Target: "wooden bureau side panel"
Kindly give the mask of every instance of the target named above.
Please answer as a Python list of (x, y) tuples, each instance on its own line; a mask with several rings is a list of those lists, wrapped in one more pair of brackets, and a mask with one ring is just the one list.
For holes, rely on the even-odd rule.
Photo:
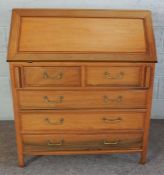
[(19, 107), (22, 109), (77, 109), (92, 108), (90, 109), (97, 108), (145, 108), (146, 106), (146, 101), (147, 91), (145, 90), (127, 90), (95, 91), (43, 91), (35, 90), (37, 91), (32, 90), (26, 91), (28, 90), (20, 91), (22, 90), (18, 91), (19, 101)]
[(86, 82), (88, 86), (128, 86), (126, 87), (131, 86), (137, 87), (141, 86), (142, 82), (141, 78), (142, 72), (142, 67), (133, 66), (129, 67), (123, 66), (114, 66), (110, 65), (112, 66), (95, 66), (93, 67), (87, 66), (86, 71)]
[(150, 68), (149, 66), (147, 69), (147, 73), (148, 71), (150, 74), (149, 73), (146, 79), (146, 83), (149, 87), (149, 89), (147, 99), (147, 108), (148, 106), (147, 114), (145, 120), (144, 128), (143, 141), (143, 151), (141, 157), (141, 163), (145, 163), (146, 162), (146, 158), (148, 149), (149, 135), (150, 124), (151, 114), (152, 105), (153, 93), (154, 78), (155, 68), (155, 64), (152, 64)]
[(20, 88), (21, 87), (20, 66), (14, 66), (10, 64), (10, 73), (12, 89), (13, 105), (14, 118), (15, 122), (14, 121), (16, 133), (17, 152), (18, 156), (18, 161), (20, 166), (24, 166), (24, 159), (23, 152), (24, 152), (22, 140), (21, 131), (21, 120), (19, 116), (18, 107), (18, 103), (19, 103), (18, 101), (16, 88)]
[(21, 123), (22, 132), (45, 132), (50, 131), (50, 132), (67, 130), (68, 132), (77, 130), (82, 131), (102, 130), (119, 129), (143, 129), (144, 122), (145, 118), (145, 113), (139, 112), (111, 112), (113, 111), (107, 112), (102, 111), (92, 112), (76, 111), (66, 112), (62, 111), (58, 112), (55, 111), (51, 112), (47, 112), (45, 111), (41, 113), (39, 112), (26, 112), (20, 113)]
[(23, 140), (25, 151), (43, 151), (72, 150), (88, 150), (93, 149), (91, 150), (99, 149), (97, 150), (106, 149), (121, 149), (130, 148), (128, 149), (137, 148), (141, 148), (142, 146), (142, 134), (138, 133), (134, 134), (130, 133), (113, 133), (109, 134), (105, 133), (106, 134), (59, 134), (45, 135), (23, 135)]
[(32, 86), (36, 87), (57, 86), (63, 86), (67, 87), (72, 86), (80, 86), (81, 84), (81, 68), (79, 67), (74, 67), (66, 66), (68, 67), (60, 66), (57, 67), (53, 66), (44, 66), (36, 67), (32, 66), (34, 67), (23, 67), (24, 79), (24, 85), (28, 87), (28, 86), (31, 87)]

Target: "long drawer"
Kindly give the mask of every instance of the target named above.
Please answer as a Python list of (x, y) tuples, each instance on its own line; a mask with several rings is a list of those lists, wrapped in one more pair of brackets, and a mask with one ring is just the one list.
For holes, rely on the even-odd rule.
[(145, 108), (146, 106), (146, 101), (147, 91), (145, 90), (124, 90), (96, 91), (55, 91), (51, 90), (47, 91), (31, 90), (28, 90), (24, 91), (18, 91), (19, 103), (19, 107), (23, 109), (87, 109), (98, 108), (96, 109), (105, 108)]
[(145, 113), (141, 112), (118, 112), (98, 111), (94, 112), (74, 111), (71, 112), (67, 111), (66, 112), (62, 111), (58, 112), (54, 111), (50, 112), (26, 112), (20, 113), (21, 124), (21, 128), (23, 132), (44, 132), (50, 131), (52, 132), (57, 131), (61, 131), (65, 130), (70, 131), (80, 130), (78, 131), (91, 130), (89, 131), (96, 130), (102, 130), (117, 129), (115, 130), (122, 129), (143, 129), (143, 126), (145, 117)]
[(140, 133), (124, 133), (126, 134), (120, 133), (114, 133), (110, 134), (104, 133), (106, 134), (63, 134), (43, 135), (24, 135), (22, 136), (24, 145), (24, 150), (27, 151), (45, 151), (74, 150), (90, 150), (96, 149), (94, 150), (109, 149), (134, 149), (141, 148), (142, 146), (142, 134)]

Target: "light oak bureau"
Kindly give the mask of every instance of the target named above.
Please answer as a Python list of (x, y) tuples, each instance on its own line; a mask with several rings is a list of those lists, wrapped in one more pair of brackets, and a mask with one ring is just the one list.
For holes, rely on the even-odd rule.
[(77, 154), (98, 154), (121, 153), (141, 153), (141, 163), (145, 163), (147, 151), (153, 87), (154, 67), (156, 60), (156, 53), (150, 12), (145, 10), (81, 10), (47, 9), (14, 9), (12, 15), (12, 19), (8, 53), (8, 60), (10, 67), (12, 86), (16, 133), (19, 166), (23, 167), (25, 165), (24, 160), (24, 155), (54, 155)]

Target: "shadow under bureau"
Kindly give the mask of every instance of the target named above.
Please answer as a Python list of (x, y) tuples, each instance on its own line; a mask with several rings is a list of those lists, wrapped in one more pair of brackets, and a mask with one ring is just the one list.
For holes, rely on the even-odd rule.
[(148, 144), (148, 138), (152, 96), (154, 71), (154, 64), (156, 61), (156, 54), (151, 19), (151, 15), (149, 11), (98, 10), (73, 10), (41, 9), (13, 9), (11, 28), (9, 43), (8, 60), (10, 67), (12, 86), (16, 133), (19, 166), (24, 166), (24, 155), (54, 155), (77, 154), (97, 154), (120, 153), (141, 153), (141, 163), (145, 163)]

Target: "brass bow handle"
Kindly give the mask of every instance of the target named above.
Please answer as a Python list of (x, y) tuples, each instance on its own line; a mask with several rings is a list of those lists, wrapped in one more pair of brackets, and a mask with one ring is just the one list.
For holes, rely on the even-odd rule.
[(121, 122), (122, 120), (123, 119), (119, 117), (110, 119), (110, 118), (103, 117), (102, 120), (106, 123), (112, 124)]
[(60, 118), (59, 121), (55, 121), (55, 122), (50, 120), (49, 118), (45, 118), (45, 120), (48, 124), (53, 125), (62, 125), (64, 122), (64, 118)]
[(59, 96), (58, 95), (57, 100), (49, 100), (48, 96), (44, 96), (43, 98), (44, 102), (45, 102), (49, 104), (53, 104), (62, 103), (64, 98), (64, 96)]
[(52, 142), (49, 140), (48, 139), (47, 145), (50, 146), (59, 146), (63, 145), (63, 142), (65, 141), (61, 140), (60, 141), (56, 143)]
[(62, 79), (64, 74), (62, 72), (56, 73), (58, 74), (54, 76), (50, 76), (47, 71), (44, 71), (43, 74), (43, 79), (48, 80), (49, 79), (58, 80)]
[(107, 70), (105, 73), (104, 71), (104, 78), (107, 79), (122, 79), (124, 77), (124, 73), (123, 72), (119, 72), (119, 73), (115, 75), (117, 76), (112, 76), (111, 73), (110, 74)]
[(122, 102), (122, 98), (124, 98), (122, 96), (118, 96), (118, 97), (114, 99), (110, 99), (109, 97), (105, 95), (103, 98), (103, 100), (105, 104), (117, 102), (118, 103)]
[(112, 141), (110, 142), (106, 140), (104, 140), (103, 144), (106, 145), (116, 145), (120, 143), (119, 139), (118, 141)]

